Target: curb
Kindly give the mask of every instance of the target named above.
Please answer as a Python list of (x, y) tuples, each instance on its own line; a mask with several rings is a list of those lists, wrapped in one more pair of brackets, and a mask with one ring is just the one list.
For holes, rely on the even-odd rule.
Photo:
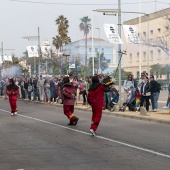
[[(116, 116), (117, 117), (126, 118), (138, 120), (147, 121), (155, 123), (165, 124), (166, 125), (170, 125), (170, 121), (162, 120), (163, 119), (150, 118), (148, 117), (149, 115), (145, 117), (146, 116), (142, 116), (138, 114), (138, 116), (130, 115), (127, 114), (129, 113), (125, 114), (120, 114), (116, 111), (117, 112), (112, 112), (102, 111), (104, 114)], [(52, 102), (52, 104), (40, 102), (35, 102), (29, 101), (27, 102), (38, 104), (43, 104), (47, 105), (54, 106), (62, 107), (64, 105), (60, 104), (53, 104)], [(75, 105), (75, 108), (73, 109), (77, 110), (89, 112), (91, 112), (91, 109), (87, 108), (79, 108), (79, 107)]]
[[(117, 111), (115, 112), (111, 112), (103, 111), (101, 112), (108, 115), (112, 115), (117, 117), (126, 118), (138, 120), (147, 121), (157, 123), (168, 125), (170, 125), (170, 119), (169, 121), (155, 118), (150, 118), (148, 117), (149, 115), (145, 117), (138, 114), (138, 116), (136, 115), (137, 116), (132, 115), (128, 115), (128, 113), (126, 114), (122, 114), (122, 111), (120, 115)], [(42, 104), (52, 106), (56, 106), (60, 107), (64, 106), (62, 104), (58, 104), (58, 103), (56, 104), (52, 103), (52, 104), (42, 102), (34, 101), (24, 101), (20, 99), (17, 100), (22, 101), (27, 104), (29, 103), (38, 104)], [(87, 108), (79, 108), (79, 107), (75, 105), (75, 110), (85, 111), (87, 112), (91, 112), (91, 109)], [(2, 98), (1, 96), (0, 98)]]

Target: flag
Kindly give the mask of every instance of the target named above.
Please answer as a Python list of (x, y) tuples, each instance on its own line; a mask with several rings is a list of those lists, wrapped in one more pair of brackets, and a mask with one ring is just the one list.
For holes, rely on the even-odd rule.
[(9, 55), (4, 55), (3, 57), (3, 61), (11, 61), (12, 63), (12, 56), (11, 55), (7, 56)]
[(123, 25), (124, 32), (127, 43), (139, 43), (138, 27), (137, 29), (137, 27), (133, 25), (134, 26), (130, 25)]
[(43, 60), (44, 59), (50, 59), (51, 57), (51, 47), (49, 46), (41, 46), (41, 51)]
[(138, 97), (136, 97), (136, 107), (139, 107), (140, 103), (140, 98)]
[(28, 57), (39, 57), (38, 52), (38, 47), (36, 46), (27, 46)]
[(110, 43), (117, 44), (123, 44), (123, 42), (120, 38), (119, 33), (118, 35), (117, 29), (114, 24), (104, 24), (104, 27), (105, 33)]
[(2, 64), (3, 63), (2, 56), (0, 56), (0, 64)]

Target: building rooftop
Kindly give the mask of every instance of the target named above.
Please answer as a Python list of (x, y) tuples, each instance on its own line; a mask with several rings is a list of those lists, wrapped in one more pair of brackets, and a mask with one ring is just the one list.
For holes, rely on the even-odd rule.
[(150, 20), (154, 20), (155, 19), (164, 17), (170, 15), (170, 8), (166, 8), (168, 9), (164, 9), (159, 11), (157, 11), (153, 13), (143, 15), (145, 16), (135, 18), (127, 21), (123, 22), (124, 25), (135, 25), (139, 24), (139, 22), (141, 23), (146, 22)]
[[(93, 41), (97, 41), (95, 42), (99, 41), (97, 42), (101, 41), (99, 42), (105, 41), (106, 41), (106, 40), (99, 38), (93, 38)], [(81, 39), (73, 42), (72, 43), (83, 41), (85, 41), (85, 39)], [(87, 37), (87, 42), (90, 41), (92, 41), (92, 37), (88, 38)]]

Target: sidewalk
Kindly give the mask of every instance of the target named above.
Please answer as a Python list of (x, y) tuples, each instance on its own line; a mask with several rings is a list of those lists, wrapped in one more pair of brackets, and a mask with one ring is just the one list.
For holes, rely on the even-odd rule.
[[(124, 112), (120, 112), (118, 106), (115, 111), (111, 112), (106, 110), (103, 110), (103, 113), (111, 115), (110, 114), (116, 115), (115, 116), (128, 118), (142, 120), (153, 122), (159, 123), (166, 124), (170, 125), (170, 113), (169, 109), (158, 109), (157, 112), (152, 112), (150, 111), (147, 115), (147, 116), (140, 115), (140, 112), (136, 112), (125, 110)], [(88, 106), (83, 106), (82, 103), (77, 103), (79, 104), (75, 105), (75, 109), (90, 111), (91, 111), (91, 108), (87, 107)]]
[[(169, 109), (158, 109), (157, 112), (152, 112), (150, 111), (147, 115), (147, 116), (140, 115), (140, 112), (136, 112), (125, 110), (124, 112), (120, 112), (118, 107), (116, 107), (116, 110), (112, 112), (111, 112), (107, 110), (103, 110), (103, 114), (113, 115), (116, 116), (121, 117), (134, 119), (153, 122), (164, 124), (170, 125), (170, 113)], [(75, 105), (75, 110), (80, 110), (84, 111), (91, 112), (91, 108), (89, 105), (88, 107), (81, 104), (83, 103), (81, 101), (76, 104), (78, 105)], [(61, 107), (64, 105), (57, 103), (58, 104), (51, 103), (53, 104), (41, 102), (35, 102), (33, 103), (42, 104), (46, 104), (48, 105)], [(30, 101), (25, 101), (28, 102)]]

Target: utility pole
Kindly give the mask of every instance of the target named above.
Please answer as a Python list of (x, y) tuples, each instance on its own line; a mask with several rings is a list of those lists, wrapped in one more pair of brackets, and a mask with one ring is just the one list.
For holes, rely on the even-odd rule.
[[(121, 40), (121, 0), (118, 0), (118, 33), (120, 37)], [(119, 105), (121, 105), (121, 64), (122, 66), (121, 62), (122, 64), (121, 59), (121, 55), (119, 52), (119, 62), (120, 60), (119, 67), (119, 92), (120, 96)], [(119, 44), (118, 47), (118, 51), (121, 51), (121, 44)]]
[(38, 52), (39, 58), (38, 62), (39, 60), (38, 67), (38, 77), (40, 77), (40, 58), (41, 54), (40, 43), (40, 30), (38, 26)]
[(99, 63), (98, 70), (98, 74), (102, 73), (101, 72), (100, 69), (101, 71), (101, 64), (100, 59), (101, 61), (100, 54), (100, 28), (94, 28), (97, 29), (99, 32)]

